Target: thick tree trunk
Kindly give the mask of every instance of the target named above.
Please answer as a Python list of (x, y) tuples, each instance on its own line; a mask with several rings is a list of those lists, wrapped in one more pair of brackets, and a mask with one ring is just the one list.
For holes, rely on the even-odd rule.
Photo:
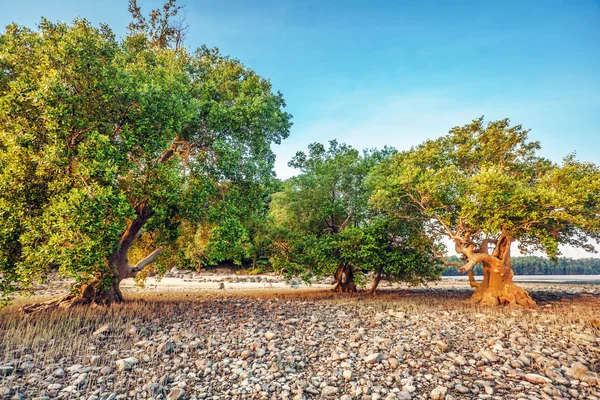
[[(479, 259), (483, 266), (484, 277), (482, 282), (475, 282), (472, 270), (468, 270), (470, 285), (475, 288), (476, 289), (470, 300), (485, 306), (508, 305), (516, 305), (530, 307), (536, 304), (534, 300), (521, 288), (514, 284), (513, 279), (514, 274), (511, 267), (510, 245), (511, 241), (507, 238), (503, 237), (499, 240), (493, 255), (488, 254), (487, 246), (481, 249), (476, 253), (484, 258)], [(467, 257), (471, 258), (469, 253)]]
[(380, 265), (377, 270), (376, 273), (370, 292), (370, 294), (374, 296), (375, 295), (379, 284), (382, 278), (383, 270), (383, 265)]
[(357, 288), (354, 279), (353, 267), (349, 264), (347, 264), (342, 261), (339, 262), (334, 278), (334, 282), (332, 282), (336, 285), (332, 291), (339, 292), (357, 292)]
[(119, 286), (122, 280), (134, 276), (146, 265), (154, 261), (163, 249), (156, 250), (132, 267), (129, 263), (128, 252), (144, 225), (151, 216), (151, 210), (142, 202), (136, 209), (137, 216), (130, 224), (120, 239), (118, 248), (107, 261), (108, 269), (114, 271), (111, 277), (97, 277), (77, 290), (57, 299), (42, 303), (23, 307), (23, 311), (27, 313), (40, 311), (55, 308), (67, 308), (78, 305), (86, 305), (90, 304), (103, 305), (122, 302), (123, 296)]
[(507, 305), (535, 306), (535, 301), (529, 296), (525, 290), (514, 284), (513, 279), (513, 274), (512, 270), (501, 273), (499, 268), (491, 268), (488, 280), (484, 279), (477, 287), (470, 300), (486, 306)]

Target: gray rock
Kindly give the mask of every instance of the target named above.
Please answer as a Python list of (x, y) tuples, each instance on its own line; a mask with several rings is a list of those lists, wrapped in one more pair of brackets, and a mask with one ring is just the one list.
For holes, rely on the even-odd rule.
[(8, 375), (12, 373), (14, 371), (14, 367), (13, 366), (3, 365), (4, 366), (0, 366), (0, 376), (4, 375)]

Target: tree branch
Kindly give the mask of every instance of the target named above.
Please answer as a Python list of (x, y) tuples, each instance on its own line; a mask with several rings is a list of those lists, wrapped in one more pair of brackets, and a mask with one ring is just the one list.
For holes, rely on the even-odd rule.
[(160, 254), (163, 250), (162, 246), (161, 248), (158, 248), (151, 253), (143, 259), (138, 262), (132, 269), (132, 273), (136, 273), (140, 271), (147, 265), (155, 261), (156, 259)]
[(353, 215), (353, 213), (351, 212), (343, 223), (341, 224), (339, 229), (340, 231), (344, 229), (345, 228), (352, 217)]
[(471, 269), (467, 271), (469, 279), (470, 286), (477, 289), (478, 288), (480, 287), (480, 283), (476, 282), (475, 280), (473, 271)]

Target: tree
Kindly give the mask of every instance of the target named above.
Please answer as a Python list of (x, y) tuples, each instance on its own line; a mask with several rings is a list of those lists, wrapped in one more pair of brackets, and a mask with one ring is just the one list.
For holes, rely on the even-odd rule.
[[(527, 293), (513, 283), (513, 271), (511, 267), (511, 245), (517, 240), (521, 252), (544, 251), (552, 260), (559, 255), (559, 245), (571, 245), (594, 251), (592, 242), (600, 240), (600, 171), (596, 165), (577, 161), (573, 156), (567, 156), (559, 166), (537, 155), (540, 145), (527, 139), (528, 131), (517, 125), (512, 127), (508, 119), (486, 123), (480, 118), (467, 125), (453, 128), (448, 135), (435, 140), (430, 140), (417, 147), (393, 157), (389, 163), (382, 164), (376, 173), (376, 189), (372, 200), (380, 207), (403, 217), (427, 221), (423, 234), (433, 241), (445, 236), (452, 240), (462, 262), (445, 260), (442, 253), (437, 254), (448, 265), (459, 267), (460, 271), (469, 273), (471, 285), (476, 289), (472, 299), (486, 305), (508, 304), (533, 305), (533, 301)], [(483, 282), (475, 282), (471, 268), (482, 263), (484, 276)]]
[[(0, 288), (4, 297), (14, 290), (25, 290), (52, 268), (76, 280), (72, 293), (50, 304), (65, 306), (81, 303), (107, 303), (123, 300), (118, 284), (125, 278), (135, 276), (145, 265), (156, 260), (163, 248), (176, 241), (184, 224), (203, 222), (211, 209), (217, 208), (225, 195), (246, 197), (246, 190), (272, 178), (274, 157), (269, 145), (287, 137), (291, 123), (281, 94), (272, 92), (270, 83), (236, 60), (223, 56), (215, 49), (201, 48), (191, 55), (184, 47), (176, 49), (154, 43), (153, 32), (133, 32), (119, 42), (107, 27), (94, 28), (86, 20), (77, 20), (71, 25), (43, 20), (37, 32), (11, 24), (0, 38), (0, 213), (4, 222), (0, 227)], [(143, 232), (153, 232), (153, 250), (133, 266), (129, 261), (129, 251)]]
[(300, 276), (305, 280), (333, 274), (336, 291), (349, 292), (356, 291), (356, 282), (363, 282), (367, 273), (375, 273), (376, 278), (372, 290), (374, 294), (381, 279), (400, 280), (416, 283), (435, 278), (441, 271), (435, 273), (431, 268), (430, 250), (419, 245), (419, 237), (415, 235), (415, 230), (403, 220), (378, 213), (369, 208), (370, 187), (365, 180), (374, 166), (390, 157), (395, 151), (389, 148), (380, 151), (372, 150), (361, 153), (349, 146), (332, 141), (328, 149), (317, 143), (310, 145), (308, 154), (299, 151), (289, 164), (301, 170), (301, 174), (286, 180), (283, 191), (274, 195), (270, 214), (273, 219), (271, 263), (286, 276)]

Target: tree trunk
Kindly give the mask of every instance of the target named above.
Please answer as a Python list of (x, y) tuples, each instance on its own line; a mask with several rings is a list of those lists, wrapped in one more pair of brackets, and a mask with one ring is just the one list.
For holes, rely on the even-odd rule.
[(76, 305), (85, 305), (90, 304), (107, 305), (124, 301), (119, 286), (122, 280), (134, 276), (146, 265), (154, 261), (163, 249), (156, 250), (132, 267), (129, 263), (128, 252), (144, 225), (148, 220), (153, 212), (142, 202), (136, 209), (137, 216), (130, 224), (120, 239), (118, 248), (107, 261), (108, 269), (113, 271), (112, 276), (104, 278), (100, 276), (95, 278), (80, 288), (62, 297), (46, 302), (23, 307), (23, 311), (27, 313), (40, 311), (53, 308), (69, 308)]
[(349, 264), (342, 261), (340, 261), (334, 277), (335, 279), (333, 283), (337, 285), (333, 289), (334, 292), (357, 292), (357, 288), (354, 279), (353, 267)]
[(486, 279), (479, 284), (471, 298), (471, 301), (479, 303), (486, 306), (507, 305), (535, 306), (535, 301), (529, 296), (525, 290), (514, 284), (513, 279), (513, 274), (512, 269), (501, 274), (500, 268), (491, 268), (489, 275), (489, 279), (486, 283)]
[(479, 254), (486, 256), (481, 262), (483, 266), (484, 277), (482, 282), (476, 282), (473, 276), (473, 272), (469, 270), (469, 279), (471, 286), (476, 288), (476, 289), (470, 300), (485, 306), (508, 305), (535, 306), (535, 301), (521, 288), (514, 284), (513, 279), (514, 274), (511, 267), (510, 245), (511, 241), (506, 238), (502, 238), (498, 243), (493, 255), (488, 254), (487, 248), (479, 250)]
[(382, 278), (383, 270), (383, 265), (380, 265), (377, 270), (372, 286), (370, 292), (371, 295), (376, 295), (376, 292), (379, 284)]

